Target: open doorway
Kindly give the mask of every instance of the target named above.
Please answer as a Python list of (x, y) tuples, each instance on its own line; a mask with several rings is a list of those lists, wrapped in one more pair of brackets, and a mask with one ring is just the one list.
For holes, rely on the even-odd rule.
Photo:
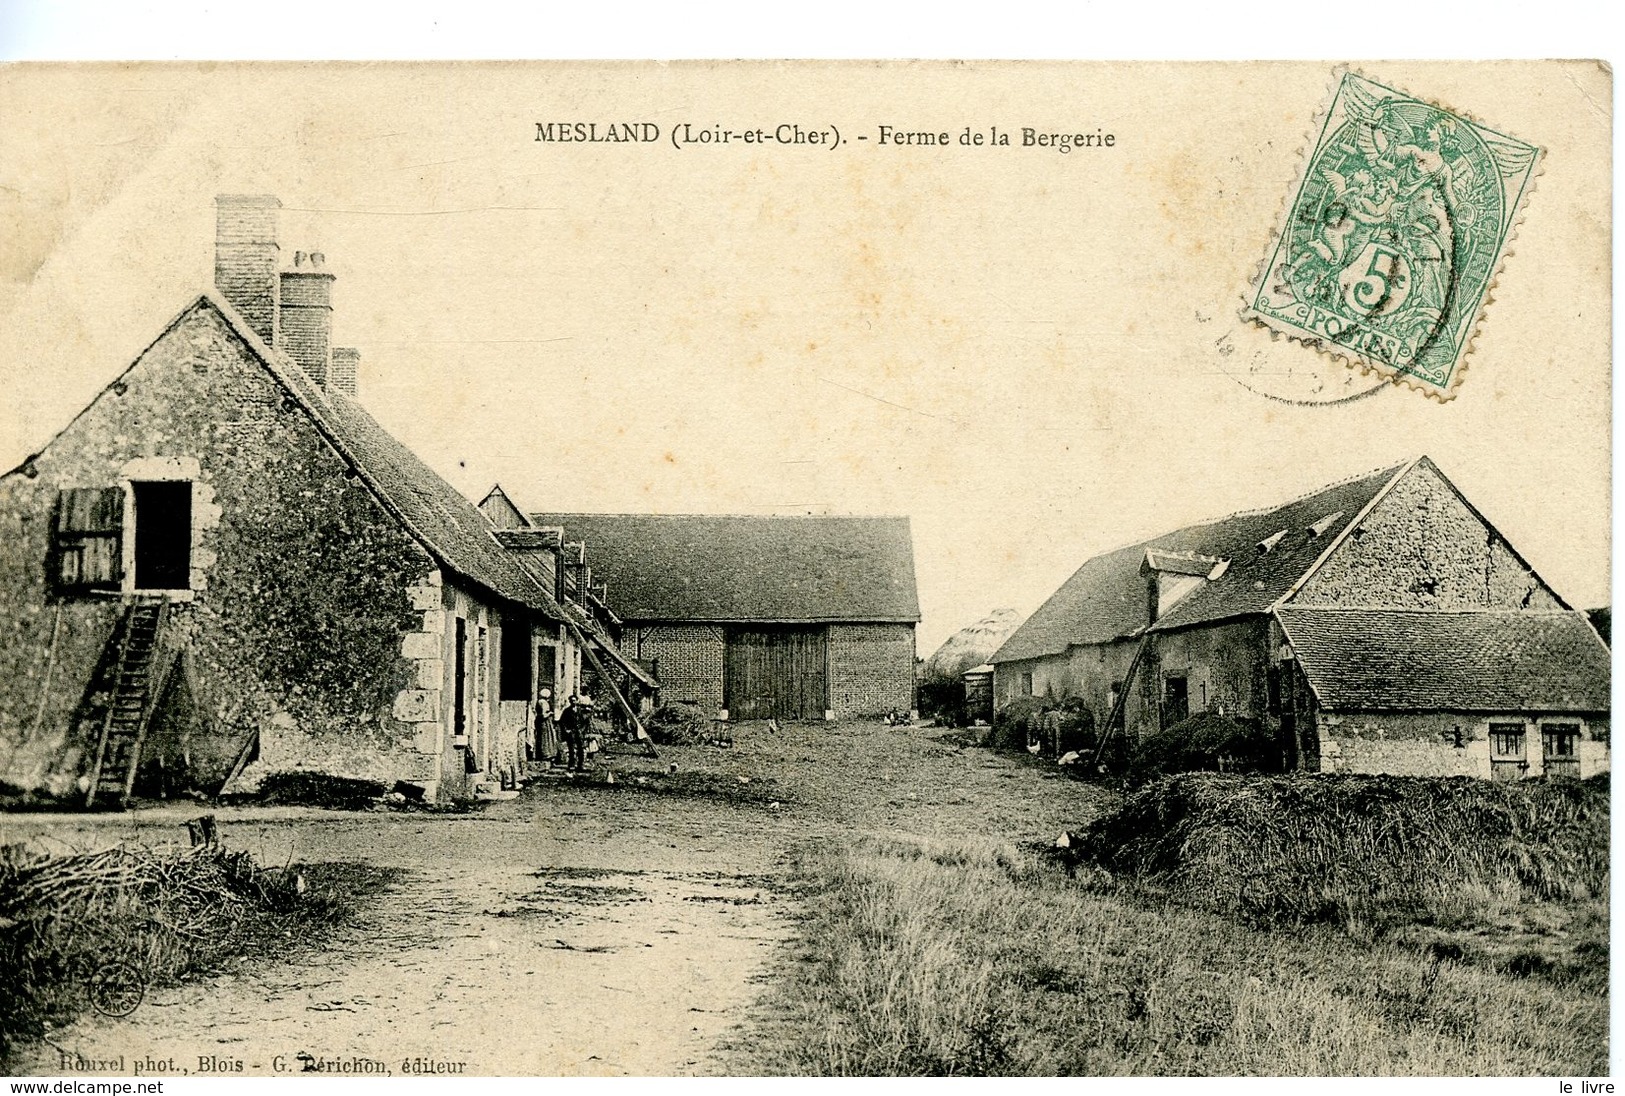
[(134, 518), (134, 587), (139, 590), (184, 590), (190, 588), (192, 505), (192, 484), (188, 481), (132, 482)]

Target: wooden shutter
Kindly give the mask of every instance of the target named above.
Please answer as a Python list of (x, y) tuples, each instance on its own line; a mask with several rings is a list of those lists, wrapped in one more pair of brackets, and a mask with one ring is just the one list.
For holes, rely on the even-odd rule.
[(120, 487), (104, 488), (73, 488), (62, 491), (59, 498), (56, 542), (57, 576), (63, 587), (85, 589), (118, 588), (122, 580), (122, 533), (124, 514), (124, 490)]

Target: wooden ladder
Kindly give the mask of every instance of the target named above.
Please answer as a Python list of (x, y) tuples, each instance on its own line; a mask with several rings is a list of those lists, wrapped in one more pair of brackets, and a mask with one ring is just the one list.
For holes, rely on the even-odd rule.
[(116, 635), (118, 653), (87, 788), (86, 808), (93, 808), (101, 798), (116, 796), (120, 809), (129, 806), (146, 730), (174, 659), (165, 661), (159, 673), (154, 673), (162, 653), (163, 634), (169, 610), (168, 596), (156, 601), (129, 602)]
[(1125, 674), (1121, 688), (1101, 734), (1091, 764), (1091, 769), (1098, 769), (1104, 755), (1113, 730), (1121, 718), (1126, 723), (1126, 705), (1136, 673), (1152, 639), (1152, 634), (1148, 631), (1143, 636)]

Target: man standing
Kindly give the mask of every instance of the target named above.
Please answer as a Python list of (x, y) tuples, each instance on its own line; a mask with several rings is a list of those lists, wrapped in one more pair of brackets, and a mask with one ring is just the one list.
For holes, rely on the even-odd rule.
[(578, 752), (580, 767), (584, 770), (591, 767), (590, 758), (602, 749), (602, 734), (594, 722), (596, 711), (594, 700), (589, 696), (580, 697)]
[(559, 737), (564, 740), (564, 752), (565, 762), (572, 772), (581, 767), (581, 698), (572, 692), (569, 701), (559, 715)]

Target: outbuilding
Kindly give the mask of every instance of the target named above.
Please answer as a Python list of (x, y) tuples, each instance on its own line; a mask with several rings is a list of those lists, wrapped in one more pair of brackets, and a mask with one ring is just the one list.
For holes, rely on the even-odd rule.
[(528, 516), (534, 526), (560, 529), (568, 544), (580, 545), (579, 563), (593, 588), (600, 588), (620, 619), (621, 654), (652, 667), (661, 684), (662, 701), (687, 701), (732, 719), (842, 719), (909, 711), (914, 707), (915, 626), (919, 619), (910, 524), (904, 517), (651, 514), (533, 513)]
[(1566, 603), (1431, 460), (1424, 458), (1360, 476), (1280, 505), (1188, 527), (1089, 559), (993, 656), (997, 704), (1019, 697), (1084, 698), (1104, 736), (1131, 744), (1205, 713), (1252, 723), (1274, 738), (1282, 767), (1305, 770), (1511, 778), (1542, 773), (1587, 776), (1610, 766), (1609, 650), (1586, 616)]

